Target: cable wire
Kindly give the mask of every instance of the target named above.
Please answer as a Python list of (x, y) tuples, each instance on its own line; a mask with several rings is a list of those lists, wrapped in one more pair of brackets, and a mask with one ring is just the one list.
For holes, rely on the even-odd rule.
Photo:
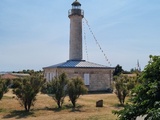
[(93, 32), (89, 24), (88, 23), (87, 19), (85, 17), (84, 19), (85, 21), (89, 29), (89, 30), (91, 33), (97, 45), (101, 51), (105, 58), (105, 59), (110, 66), (112, 66), (111, 63), (106, 55), (100, 45)]

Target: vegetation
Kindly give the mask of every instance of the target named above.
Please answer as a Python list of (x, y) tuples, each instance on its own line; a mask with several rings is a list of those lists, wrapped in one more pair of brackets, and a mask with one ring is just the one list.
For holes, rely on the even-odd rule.
[(70, 101), (72, 102), (73, 106), (74, 109), (76, 106), (76, 102), (80, 95), (87, 93), (87, 88), (86, 88), (82, 79), (78, 77), (74, 78), (72, 78), (69, 82), (67, 88), (68, 93)]
[(39, 92), (41, 87), (44, 82), (42, 76), (31, 76), (29, 77), (21, 78), (21, 80), (17, 81), (16, 82), (17, 87), (13, 90), (13, 92), (17, 97), (18, 100), (22, 106), (24, 106), (26, 112), (29, 112), (30, 111), (30, 107), (33, 106), (36, 99), (36, 96)]
[(121, 105), (124, 105), (125, 99), (128, 94), (129, 96), (129, 94), (131, 90), (132, 89), (133, 89), (137, 82), (136, 83), (137, 79), (135, 75), (135, 77), (130, 77), (126, 75), (122, 74), (118, 76), (116, 76), (114, 77), (114, 81), (115, 93), (117, 96)]
[(39, 75), (44, 73), (40, 70), (40, 71), (29, 70), (28, 68), (28, 70), (24, 70), (16, 72), (14, 70), (13, 73), (20, 73), (25, 74), (36, 75), (40, 74)]
[(8, 89), (7, 87), (7, 83), (2, 79), (1, 78), (0, 76), (0, 100), (1, 100), (5, 92), (6, 93)]
[(114, 73), (113, 71), (113, 76), (118, 76), (123, 73), (124, 70), (121, 68), (123, 67), (118, 64), (115, 68)]
[[(114, 73), (115, 77), (114, 78), (114, 83), (116, 90), (115, 92), (121, 105), (125, 106), (123, 110), (113, 112), (118, 116), (120, 120), (135, 120), (139, 116), (145, 116), (145, 119), (155, 120), (159, 120), (160, 116), (160, 60), (160, 56), (150, 56), (150, 61), (141, 74), (137, 73), (137, 71), (130, 71), (137, 74), (139, 78), (131, 77), (121, 74), (126, 72), (118, 64)], [(106, 111), (109, 107), (110, 112), (113, 110), (117, 110), (120, 108), (114, 105), (119, 101), (115, 101), (115, 96), (113, 94), (109, 96), (114, 96), (114, 98), (111, 99), (108, 97), (109, 95), (88, 95), (80, 99), (80, 103), (79, 101), (77, 107), (78, 108), (70, 110), (72, 108), (68, 105), (64, 105), (63, 111), (56, 109), (48, 108), (53, 104), (45, 95), (41, 95), (38, 106), (36, 107), (35, 111), (41, 111), (38, 116), (45, 111), (44, 115), (48, 113), (48, 110), (53, 110), (62, 113), (61, 115), (65, 113), (69, 113), (72, 114), (72, 117), (68, 117), (68, 119), (76, 119), (79, 117), (73, 117), (72, 111), (75, 112), (79, 112), (80, 116), (88, 120), (99, 119), (101, 120), (106, 118)], [(71, 101), (74, 108), (76, 107), (78, 97), (88, 91), (86, 89), (82, 79), (77, 77), (72, 79), (68, 81), (66, 74), (62, 73), (60, 76), (56, 77), (50, 82), (47, 85), (46, 83), (44, 88), (47, 88), (45, 92), (52, 94), (59, 108), (62, 106), (63, 102), (68, 100), (65, 99), (67, 94), (68, 94), (67, 98)], [(39, 92), (41, 87), (44, 82), (42, 79), (42, 72), (38, 72), (30, 71), (31, 77), (22, 78), (15, 84), (16, 86), (13, 91), (16, 96), (21, 104), (25, 109), (25, 111), (29, 112), (31, 106), (35, 103), (37, 93)], [(0, 98), (3, 102), (9, 99), (10, 101), (11, 97), (7, 96), (3, 97), (3, 94), (7, 85), (0, 79)], [(95, 98), (100, 98), (106, 101), (110, 101), (105, 108), (105, 113), (102, 109), (104, 110), (104, 108), (98, 109), (100, 108), (95, 108), (95, 102), (98, 100)], [(0, 103), (1, 108), (0, 111), (4, 116), (3, 112), (9, 111), (12, 112), (17, 107), (12, 107), (12, 111), (10, 110), (10, 106), (13, 102), (8, 102), (7, 107), (4, 103)], [(125, 100), (126, 97), (130, 92), (131, 94), (130, 102), (124, 105)], [(117, 118), (111, 114), (109, 115), (113, 117), (107, 117), (107, 118), (112, 118), (107, 120), (113, 120)], [(55, 119), (63, 118), (58, 115)], [(86, 117), (83, 116), (87, 113)], [(93, 112), (97, 110), (97, 113)], [(44, 107), (39, 107), (42, 105)], [(80, 111), (85, 111), (83, 113)], [(3, 91), (1, 88), (4, 88)], [(2, 118), (1, 113), (0, 116)], [(7, 114), (13, 114), (9, 113)], [(108, 116), (108, 111), (107, 114)]]
[[(114, 105), (118, 103), (118, 101), (115, 94), (89, 94), (81, 96), (78, 100), (76, 104), (76, 108), (74, 110), (70, 104), (69, 97), (67, 96), (65, 97), (63, 106), (61, 109), (55, 108), (52, 107), (58, 105), (53, 101), (52, 97), (49, 96), (45, 94), (38, 94), (36, 97), (36, 103), (31, 109), (29, 113), (24, 111), (23, 112), (23, 107), (19, 105), (19, 103), (14, 97), (13, 99), (14, 94), (12, 94), (12, 90), (9, 90), (4, 96), (0, 102), (0, 119), (2, 120), (6, 119), (7, 120), (23, 119), (28, 120), (74, 120), (115, 120), (117, 119), (116, 115), (112, 114), (112, 110), (116, 110), (120, 109), (116, 106)], [(95, 107), (97, 99), (98, 101), (99, 99), (103, 99), (104, 103), (104, 107), (100, 108)]]
[(159, 120), (160, 116), (160, 78), (160, 56), (150, 56), (150, 60), (148, 64), (145, 68), (140, 78), (141, 84), (138, 85), (132, 92), (133, 95), (130, 100), (132, 104), (128, 104), (123, 108), (125, 109), (115, 112), (115, 114), (117, 114), (119, 116), (120, 120), (134, 120), (138, 117), (136, 116), (146, 116), (145, 119), (148, 120)]
[(57, 78), (56, 76), (52, 81), (51, 80), (48, 84), (47, 90), (48, 89), (47, 91), (49, 91), (46, 93), (53, 94), (53, 98), (56, 102), (58, 106), (58, 108), (62, 108), (61, 107), (64, 101), (64, 99), (67, 94), (66, 87), (67, 87), (68, 79), (66, 74), (64, 73), (60, 74)]
[(78, 77), (77, 78), (73, 78), (69, 80), (67, 77), (68, 76), (64, 73), (61, 74), (53, 79), (54, 80), (50, 81), (47, 83), (43, 85), (43, 89), (41, 90), (43, 93), (52, 94), (53, 99), (54, 99), (58, 106), (58, 108), (61, 108), (63, 103), (64, 103), (64, 98), (65, 100), (66, 95), (68, 95), (70, 100), (72, 103), (74, 108), (75, 108), (77, 99), (79, 98), (79, 96), (87, 92), (87, 88), (86, 88), (82, 79)]

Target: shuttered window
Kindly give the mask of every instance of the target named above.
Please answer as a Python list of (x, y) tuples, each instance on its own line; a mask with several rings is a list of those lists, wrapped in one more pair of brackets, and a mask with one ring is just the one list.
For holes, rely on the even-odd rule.
[(47, 80), (50, 81), (50, 73), (48, 73), (47, 76)]
[(84, 84), (86, 85), (90, 85), (90, 75), (88, 74), (84, 74)]

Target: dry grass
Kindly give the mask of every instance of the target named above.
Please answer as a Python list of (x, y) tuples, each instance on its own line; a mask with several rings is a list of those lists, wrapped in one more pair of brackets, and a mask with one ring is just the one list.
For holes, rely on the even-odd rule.
[[(23, 107), (21, 107), (17, 100), (12, 96), (15, 96), (11, 93), (11, 89), (7, 94), (5, 94), (2, 100), (1, 102), (0, 100), (0, 119), (15, 120), (15, 119), (28, 120), (116, 120), (116, 116), (112, 114), (112, 110), (116, 110), (115, 104), (119, 103), (115, 95), (113, 94), (94, 94), (81, 96), (78, 100), (76, 109), (72, 109), (71, 103), (69, 101), (68, 97), (65, 98), (65, 101), (62, 109), (58, 109), (55, 102), (54, 101), (50, 96), (42, 94), (38, 94), (37, 99), (37, 100), (34, 107), (32, 107), (32, 109), (30, 113), (26, 113), (23, 111)], [(96, 108), (95, 105), (96, 101), (101, 100), (99, 99), (103, 99), (104, 101), (104, 107), (100, 108)]]

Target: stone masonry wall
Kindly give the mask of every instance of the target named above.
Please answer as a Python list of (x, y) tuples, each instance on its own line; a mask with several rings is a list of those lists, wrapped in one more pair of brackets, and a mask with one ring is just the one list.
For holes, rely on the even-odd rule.
[(90, 81), (89, 82), (89, 86), (87, 86), (90, 92), (91, 91), (97, 91), (108, 90), (106, 89), (111, 88), (112, 76), (112, 72), (114, 72), (110, 69), (96, 69), (90, 68), (92, 69), (86, 68), (52, 68), (48, 69), (45, 69), (46, 78), (47, 78), (47, 74), (54, 75), (58, 75), (63, 72), (67, 73), (68, 77), (71, 78), (79, 76), (80, 77), (84, 79), (84, 74), (89, 74)]

